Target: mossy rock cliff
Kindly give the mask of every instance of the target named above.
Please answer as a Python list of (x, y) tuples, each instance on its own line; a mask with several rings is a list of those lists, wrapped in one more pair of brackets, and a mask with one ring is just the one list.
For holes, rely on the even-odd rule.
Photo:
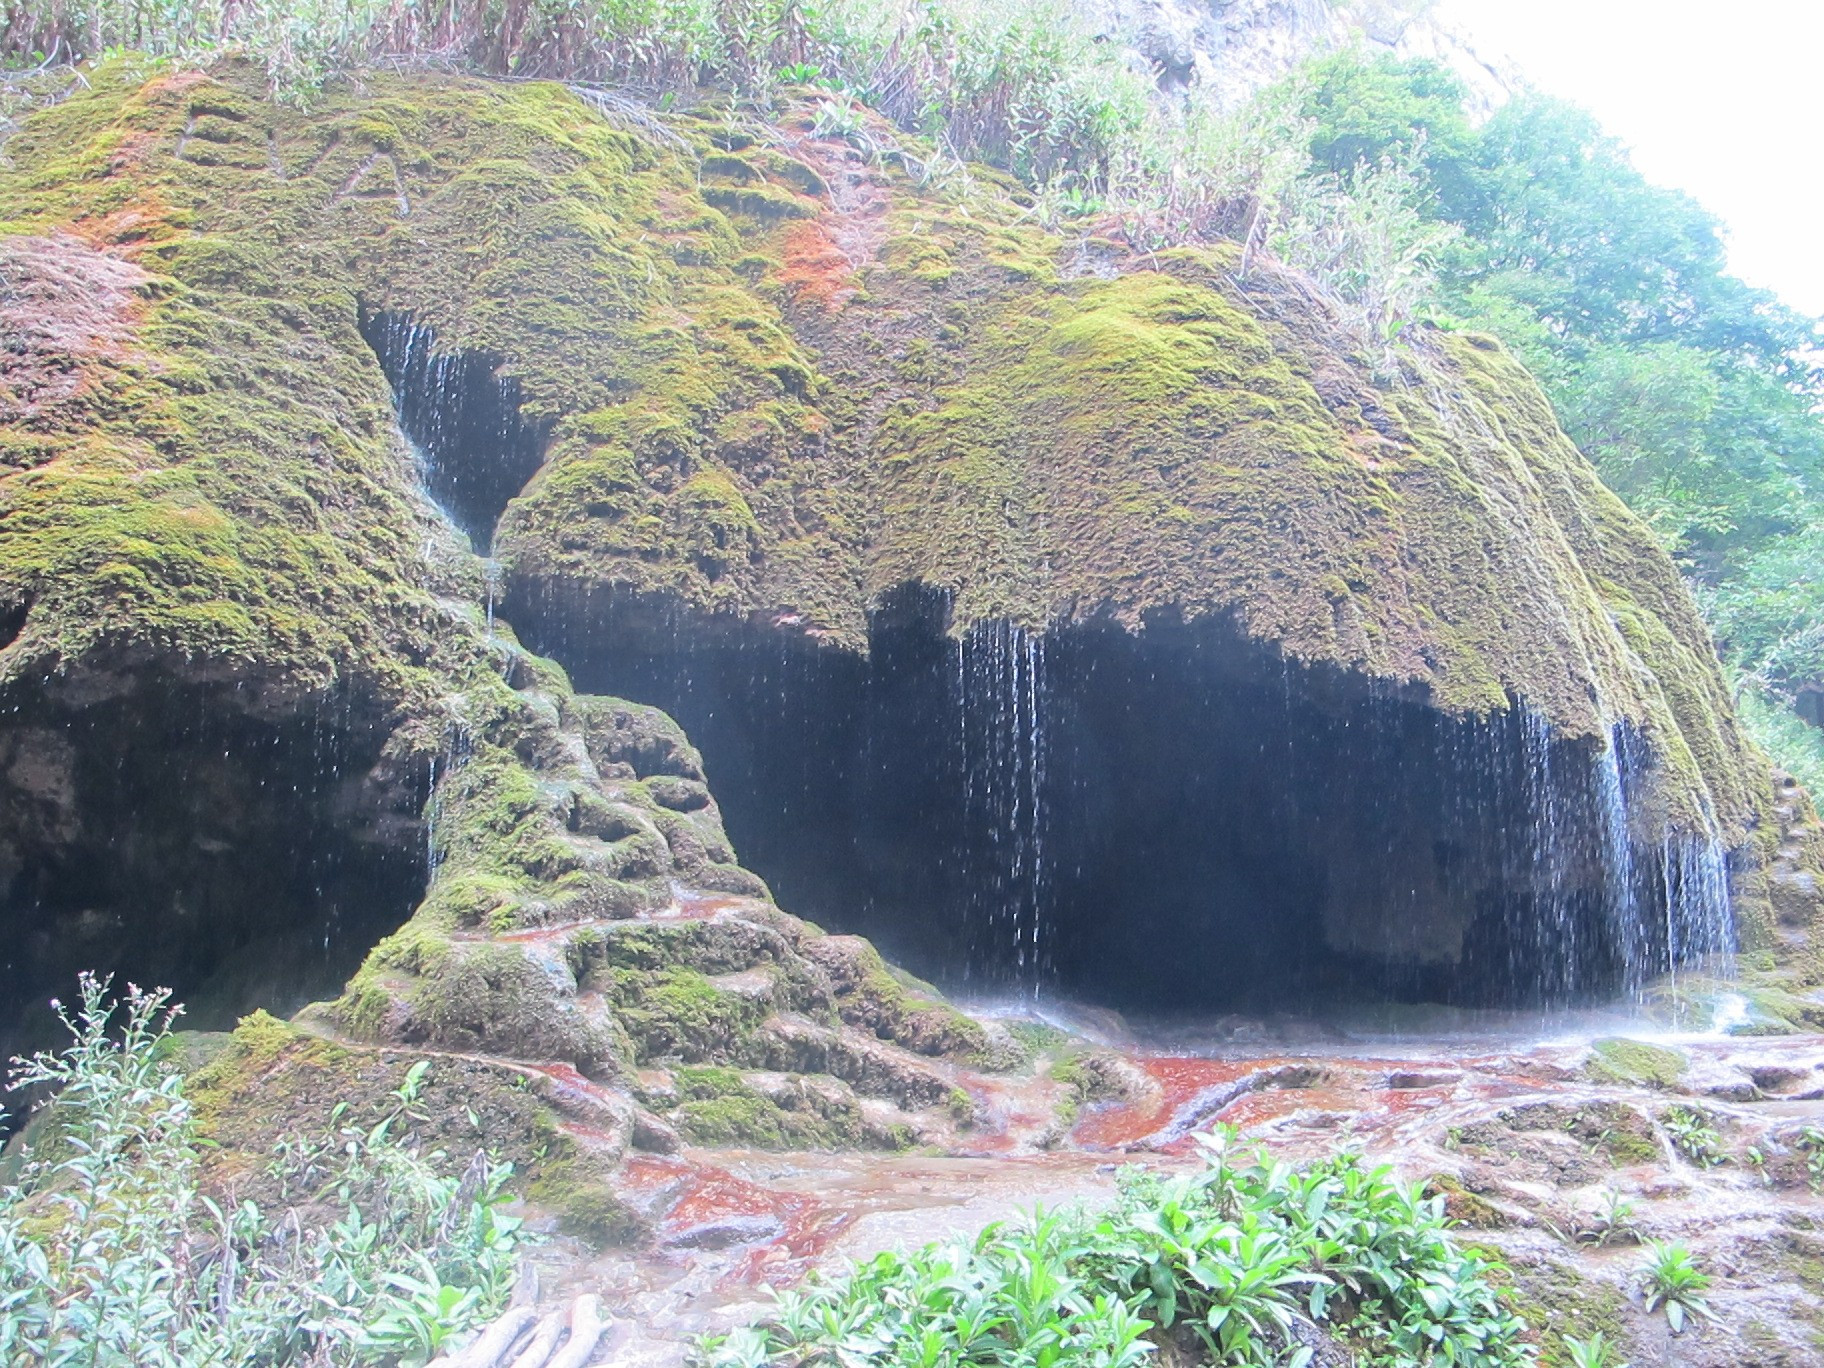
[[(1564, 437), (1534, 382), (1493, 340), (1425, 331), (1398, 381), (1380, 380), (1305, 288), (1223, 244), (1148, 255), (1039, 229), (1013, 187), (982, 171), (962, 191), (920, 186), (901, 160), (817, 135), (805, 109), (763, 120), (714, 96), (662, 117), (551, 84), (373, 73), (299, 111), (267, 101), (251, 75), (153, 69), (108, 65), (23, 122), (0, 162), (0, 698), (16, 720), (0, 741), (0, 883), (77, 838), (83, 800), (69, 728), (104, 713), (131, 722), (155, 693), (278, 729), (300, 717), (335, 736), (339, 785), (321, 795), (321, 818), (375, 842), (415, 840), (427, 796), (431, 868), (425, 900), (315, 1020), (354, 1037), (563, 1065), (631, 1092), (641, 1069), (734, 1071), (678, 1075), (674, 1123), (717, 1137), (745, 1115), (762, 1136), (861, 1135), (853, 1098), (775, 1086), (766, 1075), (822, 1076), (911, 1112), (945, 1104), (951, 1084), (917, 1062), (979, 1053), (982, 1029), (888, 971), (869, 948), (786, 917), (728, 847), (698, 757), (668, 718), (634, 704), (573, 694), (561, 670), (518, 649), (491, 609), (604, 640), (762, 630), (842, 653), (867, 649), (869, 609), (906, 583), (943, 591), (955, 634), (976, 623), (1225, 618), (1285, 653), (1399, 685), (1454, 713), (1533, 707), (1567, 737), (1632, 724), (1653, 747), (1663, 820), (1746, 844), (1769, 804), (1765, 767), (1741, 741), (1706, 633), (1670, 561)], [(426, 497), (418, 462), (396, 428), (394, 382), (435, 384), (459, 362), (534, 450), (535, 471), (472, 519), (498, 563), (486, 568)], [(462, 436), (427, 432), (433, 479), (468, 480)]]
[(1705, 786), (1718, 819), (1739, 840), (1766, 787), (1745, 754), (1703, 629), (1670, 563), (1563, 437), (1532, 380), (1492, 341), (1428, 335), (1421, 381), (1379, 385), (1303, 290), (1263, 268), (1238, 283), (1235, 250), (1222, 246), (1135, 257), (1106, 242), (1049, 236), (989, 177), (959, 202), (789, 116), (769, 125), (712, 102), (665, 120), (621, 118), (556, 85), (374, 76), (300, 114), (264, 101), (251, 81), (114, 68), (26, 124), (7, 146), (9, 329), (22, 339), (6, 399), (8, 552), (0, 562), (0, 605), (17, 634), (0, 663), (10, 680), (160, 657), (246, 679), (274, 697), (352, 680), (393, 708), (425, 715), (459, 655), (427, 589), (410, 467), (390, 432), (385, 378), (359, 332), (364, 318), (407, 316), (446, 352), (487, 355), (546, 444), (542, 466), (499, 520), (507, 600), (590, 624), (607, 615), (704, 631), (755, 620), (844, 649), (866, 648), (866, 612), (884, 590), (918, 581), (953, 595), (952, 631), (992, 617), (1038, 626), (1076, 617), (1228, 614), (1290, 655), (1423, 686), (1440, 707), (1487, 712), (1521, 699), (1571, 733), (1636, 722), (1659, 747), (1681, 809)]

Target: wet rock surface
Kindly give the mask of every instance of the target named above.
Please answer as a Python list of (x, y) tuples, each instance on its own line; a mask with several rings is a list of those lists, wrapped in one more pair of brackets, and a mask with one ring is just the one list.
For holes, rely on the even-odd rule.
[[(1819, 1216), (1806, 1140), (1822, 1078), (1816, 1036), (1656, 1047), (1362, 1047), (1347, 1032), (1238, 1018), (1150, 1042), (1110, 1029), (1096, 1045), (1031, 1019), (971, 1020), (853, 936), (832, 936), (781, 909), (729, 841), (702, 757), (657, 708), (574, 690), (560, 665), (521, 650), (496, 608), (578, 673), (624, 655), (764, 642), (853, 671), (869, 656), (871, 615), (908, 586), (946, 605), (935, 644), (985, 711), (964, 715), (965, 818), (1027, 853), (977, 904), (978, 930), (1042, 970), (1038, 804), (1044, 639), (1058, 622), (1169, 646), (1169, 622), (1217, 624), (1258, 651), (1275, 700), (1306, 670), (1312, 705), (1374, 695), (1430, 728), (1470, 728), (1461, 759), (1514, 765), (1535, 817), (1580, 790), (1581, 840), (1484, 857), (1423, 812), (1372, 843), (1395, 894), (1436, 878), (1465, 907), (1483, 898), (1464, 870), (1500, 872), (1502, 928), (1560, 926), (1633, 848), (1701, 836), (1701, 865), (1669, 859), (1645, 892), (1727, 911), (1730, 890), (1767, 963), (1750, 1022), (1815, 1026), (1816, 833), (1804, 795), (1766, 788), (1677, 569), (1565, 439), (1535, 383), (1489, 338), (1429, 338), (1451, 395), (1381, 383), (1299, 282), (1266, 270), (1238, 283), (1233, 243), (1149, 257), (1060, 240), (995, 191), (966, 212), (818, 127), (809, 107), (737, 142), (721, 106), (620, 120), (562, 86), (379, 73), (303, 112), (266, 101), (245, 75), (107, 70), (13, 136), (0, 175), (0, 329), (13, 344), (0, 403), (0, 923), (160, 943), (183, 907), (214, 906), (315, 934), (324, 882), (274, 852), (388, 852), (424, 897), (329, 1004), (240, 1029), (205, 1086), (224, 1161), (263, 1162), (276, 1127), (387, 1087), (410, 1058), (443, 1062), (432, 1136), (503, 1141), (528, 1162), (528, 1206), (560, 1235), (545, 1255), (547, 1292), (598, 1292), (617, 1317), (616, 1362), (676, 1362), (690, 1334), (829, 1261), (1108, 1189), (1120, 1163), (1183, 1164), (1198, 1129), (1229, 1124), (1293, 1157), (1356, 1144), (1443, 1191), (1466, 1225), (1511, 1257), (1522, 1306), (1609, 1317), (1639, 1363), (1668, 1358), (1658, 1325), (1628, 1300), (1634, 1265), (1605, 1194), (1634, 1202), (1636, 1233), (1687, 1240), (1716, 1273), (1719, 1316), (1679, 1347), (1681, 1363), (1802, 1362), (1814, 1340)], [(1166, 812), (1198, 741), (1160, 732), (1101, 794), (1129, 806), (1139, 778)], [(1581, 964), (1578, 943), (1492, 939), (1490, 961), (1540, 972)], [(196, 879), (224, 857), (309, 894), (304, 908)], [(1366, 956), (1365, 883), (1343, 872), (1333, 947)], [(1352, 763), (1364, 811), (1391, 809), (1401, 767)], [(169, 699), (195, 699), (217, 726), (156, 726)], [(109, 772), (129, 777), (134, 824), (106, 822)], [(1197, 818), (1163, 850), (1201, 849), (1223, 822)], [(813, 762), (809, 779), (852, 808), (848, 776)], [(1143, 950), (1201, 971), (1167, 926)], [(1319, 860), (1278, 858), (1257, 874), (1264, 888)], [(170, 730), (197, 752), (166, 780)], [(1615, 754), (1638, 734), (1642, 764), (1623, 774)], [(1159, 718), (1146, 693), (1108, 711)], [(233, 927), (207, 915), (195, 944)]]
[[(597, 1290), (616, 1319), (613, 1362), (657, 1365), (681, 1362), (691, 1336), (765, 1314), (765, 1291), (879, 1250), (970, 1234), (1021, 1207), (1107, 1200), (1119, 1165), (1195, 1166), (1194, 1130), (1227, 1124), (1291, 1162), (1353, 1147), (1443, 1197), (1463, 1240), (1497, 1251), (1511, 1270), (1510, 1295), (1554, 1359), (1561, 1335), (1603, 1330), (1635, 1365), (1797, 1365), (1824, 1362), (1824, 1310), (1815, 1283), (1824, 1259), (1824, 1203), (1808, 1170), (1807, 1127), (1824, 1127), (1824, 1100), (1796, 1096), (1824, 1083), (1824, 1037), (1760, 1041), (1685, 1038), (1661, 1045), (1689, 1061), (1688, 1083), (1667, 1088), (1591, 1081), (1589, 1043), (1332, 1044), (1315, 1053), (1209, 1056), (1096, 1047), (1101, 1070), (1126, 1075), (1126, 1095), (1086, 1102), (1064, 1129), (1044, 1124), (1074, 1094), (1057, 1083), (1085, 1047), (1053, 1040), (1031, 1068), (993, 1078), (954, 1072), (975, 1103), (972, 1127), (930, 1137), (941, 1151), (887, 1156), (694, 1148), (629, 1160), (614, 1180), (620, 1197), (649, 1223), (651, 1238), (638, 1249), (594, 1253), (560, 1239), (539, 1256), (541, 1285), (551, 1299)], [(1716, 1317), (1671, 1337), (1663, 1317), (1645, 1312), (1638, 1285), (1646, 1240), (1684, 1243), (1714, 1280), (1707, 1299)], [(1786, 1092), (1752, 1101), (1717, 1102), (1701, 1081), (1734, 1074), (1778, 1081)], [(1696, 1158), (1678, 1145), (1678, 1113), (1698, 1114), (1717, 1134), (1716, 1154)]]

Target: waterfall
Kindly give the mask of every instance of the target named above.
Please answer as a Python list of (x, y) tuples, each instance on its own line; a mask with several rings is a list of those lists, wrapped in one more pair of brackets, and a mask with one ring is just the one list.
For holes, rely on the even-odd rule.
[(1581, 965), (1577, 950), (1576, 919), (1573, 905), (1577, 838), (1582, 834), (1569, 818), (1571, 810), (1564, 787), (1566, 777), (1554, 764), (1554, 741), (1549, 720), (1531, 708), (1520, 707), (1522, 779), (1529, 824), (1527, 848), (1537, 923), (1531, 936), (1514, 941), (1533, 963), (1509, 963), (1513, 983), (1523, 983), (1529, 973), (1548, 996), (1568, 997), (1578, 991)]
[(1664, 909), (1668, 959), (1671, 967), (1707, 958), (1732, 956), (1736, 947), (1736, 931), (1728, 887), (1727, 859), (1720, 840), (1713, 830), (1697, 835), (1669, 831), (1661, 845), (1662, 879), (1665, 891)]
[[(1443, 876), (1466, 909), (1491, 894), (1501, 898), (1501, 928), (1480, 931), (1475, 972), (1487, 974), (1489, 1001), (1571, 1002), (1617, 992), (1639, 1000), (1653, 977), (1701, 958), (1729, 954), (1735, 944), (1725, 854), (1717, 831), (1667, 831), (1642, 843), (1637, 806), (1653, 788), (1652, 753), (1628, 724), (1615, 723), (1594, 743), (1565, 740), (1542, 712), (1525, 706), (1478, 722), (1409, 732), (1392, 697), (1369, 702), (1353, 723), (1339, 717), (1331, 744), (1314, 732), (1316, 759), (1341, 736), (1379, 757), (1374, 772), (1393, 777), (1416, 765), (1446, 777), (1437, 839), (1470, 850), (1492, 838), (1498, 883), (1471, 874)], [(1053, 804), (1071, 801), (1070, 792), (1050, 790), (1052, 698), (1045, 635), (998, 620), (973, 626), (953, 647), (951, 684), (963, 819), (953, 866), (962, 875), (967, 980), (1038, 996), (1051, 985), (1058, 897), (1070, 895), (1071, 866), (1055, 862)], [(1398, 863), (1402, 794), (1384, 789), (1363, 794), (1361, 820), (1374, 826), (1386, 812), (1384, 866), (1361, 869), (1353, 885), (1361, 908), (1385, 918), (1424, 915), (1409, 866)], [(1287, 774), (1307, 773), (1286, 676), (1276, 682)], [(1301, 797), (1288, 786), (1274, 805), (1285, 822), (1299, 826)], [(1388, 963), (1409, 940), (1388, 921)], [(1192, 769), (1209, 761), (1188, 753), (1178, 759)], [(1140, 909), (1110, 908), (1110, 915), (1135, 916)]]
[(485, 639), (491, 646), (496, 640), (496, 610), (502, 587), (502, 567), (499, 559), (487, 558), (482, 561), (485, 587)]
[(1046, 811), (1045, 646), (1043, 635), (1003, 621), (975, 625), (955, 647), (955, 709), (958, 720), (965, 848), (960, 863), (969, 873), (970, 935), (968, 970), (972, 975), (1012, 981), (1019, 990), (1036, 998), (1043, 990), (1047, 969), (1048, 858), (1045, 846)]
[(504, 359), (489, 352), (440, 349), (436, 332), (401, 312), (363, 314), (360, 326), (391, 387), (399, 426), (414, 451), (422, 487), (483, 556), (488, 552), (500, 514), (542, 464), (550, 423), (523, 418), (519, 381), (501, 373)]
[(463, 357), (458, 353), (437, 351), (434, 331), (401, 313), (383, 314), (379, 327), (380, 339), (375, 345), (392, 386), (399, 423), (410, 437), (420, 469), (422, 483), (428, 488), (437, 483), (437, 454), (449, 445), (455, 415), (460, 412), (458, 400)]
[[(1651, 756), (1628, 725), (1613, 723), (1592, 753), (1587, 775), (1569, 772), (1562, 751), (1555, 758), (1549, 725), (1536, 711), (1521, 710), (1527, 803), (1534, 823), (1531, 846), (1541, 910), (1540, 948), (1555, 947), (1563, 964), (1533, 964), (1534, 979), (1571, 997), (1588, 990), (1592, 981), (1583, 957), (1596, 955), (1613, 963), (1622, 991), (1639, 1001), (1650, 978), (1696, 960), (1733, 954), (1736, 936), (1729, 891), (1726, 852), (1714, 821), (1706, 811), (1703, 829), (1695, 833), (1668, 827), (1652, 845), (1639, 847), (1633, 810), (1638, 790), (1644, 789)], [(1599, 942), (1579, 930), (1578, 897), (1600, 899)], [(1592, 860), (1600, 877), (1594, 889), (1578, 894), (1591, 883), (1585, 871)]]
[(788, 643), (763, 626), (722, 637), (601, 641), (575, 665), (587, 688), (666, 706), (700, 744), (735, 846), (786, 906), (834, 930), (869, 935), (890, 959), (952, 991), (1084, 999), (1121, 1010), (1323, 1011), (1349, 1000), (1402, 999), (1510, 1009), (1642, 997), (1659, 974), (1731, 944), (1723, 849), (1690, 815), (1667, 819), (1669, 772), (1660, 751), (1627, 720), (1571, 736), (1522, 703), (1476, 716), (1449, 713), (1415, 691), (1294, 659), (1224, 623), (1150, 623), (1140, 632), (1101, 620), (1038, 631), (994, 620), (951, 633), (956, 605), (932, 589), (888, 593), (870, 618), (867, 657)]
[(1604, 744), (1594, 757), (1599, 838), (1605, 879), (1605, 901), (1609, 933), (1619, 955), (1624, 990), (1637, 998), (1652, 971), (1652, 953), (1648, 930), (1638, 896), (1625, 774), (1632, 772), (1628, 730), (1617, 724), (1610, 726)]

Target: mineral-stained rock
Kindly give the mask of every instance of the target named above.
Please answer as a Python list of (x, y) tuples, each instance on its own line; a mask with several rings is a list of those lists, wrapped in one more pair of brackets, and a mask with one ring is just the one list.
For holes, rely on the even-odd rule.
[[(726, 1133), (743, 1111), (771, 1136), (824, 1093), (761, 1088), (753, 1074), (829, 1075), (842, 1084), (820, 1126), (902, 1136), (868, 1107), (943, 1108), (985, 1033), (859, 942), (830, 938), (779, 910), (729, 846), (701, 759), (667, 717), (634, 703), (574, 694), (561, 668), (518, 648), (500, 613), (555, 656), (702, 641), (792, 640), (822, 659), (866, 652), (870, 611), (908, 584), (940, 594), (952, 636), (977, 626), (1223, 621), (1292, 665), (1317, 664), (1457, 716), (1528, 708), (1558, 737), (1644, 739), (1643, 838), (1703, 829), (1739, 849), (1743, 881), (1767, 868), (1757, 915), (1801, 938), (1815, 897), (1814, 855), (1775, 831), (1762, 763), (1742, 742), (1705, 632), (1671, 562), (1564, 438), (1536, 385), (1493, 340), (1415, 329), (1404, 357), (1370, 363), (1304, 284), (1221, 243), (1147, 255), (1038, 229), (1015, 187), (986, 172), (965, 204), (816, 129), (806, 108), (756, 128), (713, 95), (665, 117), (629, 118), (556, 85), (373, 73), (302, 110), (268, 102), (247, 73), (145, 72), (117, 62), (23, 122), (0, 169), (0, 932), (31, 949), (9, 1002), (35, 997), (69, 948), (215, 946), (249, 960), (288, 931), (318, 978), (373, 950), (319, 1024), (371, 1042), (507, 1058), (546, 1069), (579, 1096), (613, 1085), (604, 1133), (662, 1135), (626, 1102), (637, 1069), (734, 1069), (740, 1084), (662, 1125)], [(353, 932), (322, 889), (390, 888)], [(225, 968), (205, 986), (229, 1009), (251, 993)], [(1803, 798), (1789, 798), (1780, 832), (1809, 827)]]
[[(498, 513), (507, 605), (554, 636), (611, 621), (631, 630), (715, 633), (744, 620), (860, 650), (874, 597), (909, 580), (951, 593), (954, 632), (991, 616), (1042, 626), (1064, 617), (1229, 614), (1291, 655), (1423, 685), (1442, 707), (1486, 711), (1520, 698), (1572, 733), (1633, 720), (1661, 747), (1674, 809), (1702, 785), (1726, 831), (1741, 833), (1763, 803), (1701, 626), (1671, 564), (1565, 440), (1535, 385), (1493, 341), (1432, 335), (1417, 382), (1380, 383), (1303, 287), (1219, 245), (1137, 257), (1103, 244), (1097, 273), (1075, 272), (1080, 247), (1038, 231), (993, 187), (965, 212), (788, 117), (763, 145), (732, 137), (713, 104), (657, 132), (616, 124), (560, 87), (377, 76), (303, 114), (268, 103), (232, 76), (171, 75), (142, 84), (121, 68), (30, 120), (9, 144), (7, 250), (32, 263), (59, 252), (95, 267), (58, 277), (104, 323), (65, 339), (30, 318), (41, 287), (17, 287), (5, 315), (79, 370), (99, 347), (111, 357), (78, 414), (24, 414), (6, 425), (14, 460), (0, 602), (27, 609), (0, 676), (22, 682), (53, 664), (59, 694), (105, 667), (244, 676), (268, 708), (298, 707), (336, 681), (358, 681), (389, 706), (426, 716), (449, 668), (473, 662), (472, 648), (438, 621), (410, 468), (387, 423), (387, 377), (451, 385), (456, 362), (482, 356), (547, 443), (542, 468)], [(855, 294), (810, 295), (797, 284), (804, 223), (841, 248), (829, 265)], [(470, 434), (424, 420), (431, 465), (487, 458)], [(424, 395), (401, 395), (410, 428)], [(766, 202), (711, 193), (738, 184)]]

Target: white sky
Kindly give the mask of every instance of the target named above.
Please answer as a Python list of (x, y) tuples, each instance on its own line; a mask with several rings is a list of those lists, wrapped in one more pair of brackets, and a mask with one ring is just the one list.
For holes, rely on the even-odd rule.
[(1650, 180), (1687, 191), (1727, 224), (1732, 271), (1810, 314), (1824, 314), (1824, 0), (1443, 0), (1437, 12), (1507, 55), (1538, 88), (1587, 107), (1632, 150), (1635, 162)]

